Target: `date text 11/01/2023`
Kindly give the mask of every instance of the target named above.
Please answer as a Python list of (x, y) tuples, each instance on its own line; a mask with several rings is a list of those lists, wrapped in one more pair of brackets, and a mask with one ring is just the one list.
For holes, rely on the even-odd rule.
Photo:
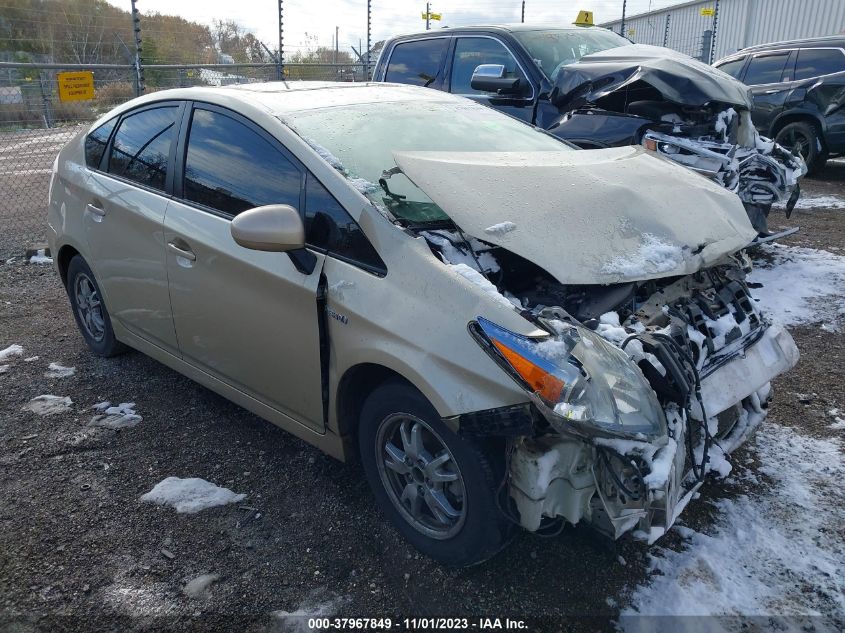
[(308, 619), (307, 624), (308, 630), (390, 630), (397, 629), (403, 631), (442, 631), (465, 630), (527, 630), (529, 625), (523, 620), (517, 619), (489, 617), (467, 618), (432, 617), (395, 619), (389, 618), (373, 618), (313, 617)]

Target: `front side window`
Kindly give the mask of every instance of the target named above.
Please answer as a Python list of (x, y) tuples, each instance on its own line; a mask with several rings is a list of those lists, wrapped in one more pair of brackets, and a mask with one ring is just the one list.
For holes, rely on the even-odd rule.
[(748, 85), (757, 85), (775, 83), (780, 82), (784, 68), (789, 57), (789, 53), (783, 53), (783, 54), (760, 56), (752, 58), (745, 76), (744, 82)]
[(86, 165), (91, 169), (99, 169), (101, 160), (105, 151), (106, 146), (117, 121), (116, 117), (98, 127), (89, 134), (85, 140), (85, 155)]
[(811, 78), (845, 71), (845, 55), (841, 50), (827, 49), (802, 49), (798, 53), (795, 75), (796, 80)]
[(163, 191), (165, 187), (167, 168), (171, 146), (175, 136), (177, 114), (179, 109), (176, 105), (145, 110), (125, 117), (121, 122), (115, 134), (109, 159), (108, 170), (110, 174), (123, 177), (146, 186)]
[(430, 86), (436, 78), (449, 41), (448, 38), (433, 38), (396, 44), (391, 54), (384, 81), (424, 86)]
[(505, 77), (512, 78), (519, 78), (523, 89), (528, 89), (528, 84), (514, 57), (500, 41), (494, 39), (474, 37), (462, 37), (457, 40), (454, 53), (451, 76), (451, 92), (455, 94), (483, 94), (483, 92), (471, 88), (471, 78), (477, 66), (484, 64), (493, 64), (505, 66)]
[(313, 247), (352, 261), (362, 263), (372, 268), (384, 269), (384, 264), (364, 234), (360, 227), (337, 201), (314, 176), (309, 173), (307, 177), (305, 218), (306, 242)]
[(718, 70), (719, 70), (737, 79), (738, 79), (744, 65), (746, 57), (744, 57), (739, 59), (730, 61), (718, 66)]
[(299, 170), (269, 141), (256, 131), (231, 117), (204, 109), (194, 109), (185, 156), (184, 198), (191, 201), (233, 216), (248, 209), (269, 204), (287, 204), (298, 209), (301, 189), (301, 176)]

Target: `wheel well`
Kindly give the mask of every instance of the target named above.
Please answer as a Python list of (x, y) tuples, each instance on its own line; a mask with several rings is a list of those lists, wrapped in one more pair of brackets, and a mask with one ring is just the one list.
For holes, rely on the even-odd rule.
[(80, 254), (73, 246), (65, 245), (59, 251), (57, 258), (61, 279), (64, 286), (67, 286), (67, 270), (70, 262), (73, 257)]
[(388, 380), (393, 379), (398, 379), (412, 384), (395, 371), (380, 365), (368, 363), (364, 363), (353, 367), (347, 370), (342, 377), (338, 386), (336, 401), (338, 426), (341, 435), (354, 435), (358, 425), (361, 411), (365, 400), (374, 389)]
[(772, 126), (770, 136), (773, 140), (783, 128), (792, 123), (803, 122), (811, 124), (818, 129), (823, 142), (824, 142), (823, 133), (821, 126), (818, 120), (811, 115), (799, 113), (797, 114), (788, 114), (777, 120)]

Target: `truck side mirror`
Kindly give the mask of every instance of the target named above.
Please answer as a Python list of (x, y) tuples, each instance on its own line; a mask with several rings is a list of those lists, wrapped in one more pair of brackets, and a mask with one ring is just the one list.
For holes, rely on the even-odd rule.
[(497, 64), (483, 64), (476, 67), (471, 78), (470, 84), (473, 89), (485, 92), (489, 92), (504, 95), (512, 95), (520, 93), (520, 79), (517, 77), (506, 77), (505, 65)]

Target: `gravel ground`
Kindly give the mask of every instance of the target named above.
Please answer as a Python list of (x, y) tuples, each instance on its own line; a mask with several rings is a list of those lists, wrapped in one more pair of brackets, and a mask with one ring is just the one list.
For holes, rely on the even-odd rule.
[[(610, 630), (633, 589), (649, 580), (648, 547), (628, 538), (614, 544), (581, 528), (568, 528), (555, 539), (520, 533), (509, 548), (488, 563), (465, 570), (448, 570), (415, 553), (379, 515), (358, 466), (342, 464), (137, 352), (107, 360), (90, 355), (76, 329), (63, 291), (51, 267), (23, 263), (21, 244), (14, 260), (0, 264), (0, 349), (16, 343), (25, 349), (0, 376), (0, 629), (14, 631), (138, 631), (142, 630), (275, 631), (296, 623), (276, 613), (334, 613), (362, 617), (479, 616), (529, 618), (532, 630)], [(820, 437), (832, 436), (827, 410), (845, 405), (843, 334), (810, 325), (791, 330), (804, 357), (794, 370), (777, 381), (770, 419)], [(167, 476), (200, 477), (248, 496), (243, 502), (185, 515), (137, 499)], [(815, 208), (797, 211), (789, 221), (776, 211), (771, 220), (773, 227), (799, 225), (802, 231), (784, 242), (842, 253), (845, 248), (845, 210)], [(89, 426), (93, 404), (103, 401), (134, 402), (143, 421), (133, 428), (115, 431)], [(710, 483), (683, 518), (688, 527), (706, 530), (716, 513), (712, 501), (746, 491), (738, 484)], [(833, 162), (819, 178), (805, 182), (805, 196), (837, 195), (845, 199), (845, 162)], [(69, 411), (43, 417), (20, 409), (40, 393), (72, 398)], [(208, 572), (220, 576), (203, 597), (188, 597), (183, 590), (188, 581)], [(65, 378), (44, 377), (50, 362), (75, 367), (75, 374)], [(738, 452), (739, 469), (756, 469), (748, 448)], [(673, 530), (663, 545), (675, 546), (681, 541)]]

